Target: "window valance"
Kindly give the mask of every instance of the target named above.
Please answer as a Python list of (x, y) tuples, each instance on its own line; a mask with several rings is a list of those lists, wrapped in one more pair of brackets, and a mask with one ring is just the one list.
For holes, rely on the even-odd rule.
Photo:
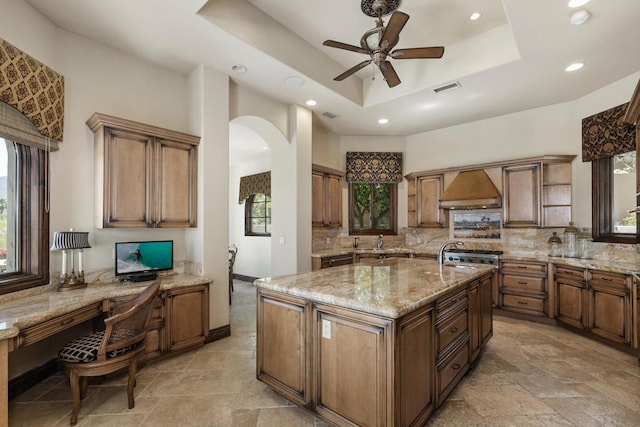
[(629, 124), (624, 122), (624, 118), (629, 102), (585, 118), (582, 121), (582, 161), (587, 162), (599, 159), (612, 157), (616, 155), (635, 150), (635, 126)]
[(1, 38), (0, 38), (0, 102), (6, 103), (24, 115), (35, 127), (41, 135), (62, 142), (63, 134), (64, 108), (64, 77)]
[(403, 178), (402, 171), (402, 152), (346, 152), (346, 181), (356, 183), (397, 183), (401, 182)]
[(261, 173), (242, 177), (240, 179), (239, 199), (238, 203), (241, 204), (249, 197), (253, 194), (261, 193), (271, 197), (271, 171)]

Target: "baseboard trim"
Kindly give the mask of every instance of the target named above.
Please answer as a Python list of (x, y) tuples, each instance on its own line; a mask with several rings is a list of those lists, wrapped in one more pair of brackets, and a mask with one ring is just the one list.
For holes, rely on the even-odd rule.
[(231, 329), (229, 324), (210, 330), (208, 336), (205, 340), (205, 344), (207, 344), (221, 339), (227, 337), (231, 336)]
[(247, 282), (254, 283), (252, 282), (258, 279), (258, 278), (234, 273), (233, 276), (233, 278), (238, 280)]
[(53, 358), (42, 365), (28, 371), (9, 381), (8, 386), (8, 398), (11, 399), (19, 395), (57, 372), (59, 369), (57, 358)]

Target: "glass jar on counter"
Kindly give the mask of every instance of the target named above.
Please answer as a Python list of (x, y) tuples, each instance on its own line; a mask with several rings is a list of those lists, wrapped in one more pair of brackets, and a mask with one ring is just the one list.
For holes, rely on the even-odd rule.
[(587, 228), (583, 228), (581, 233), (577, 236), (577, 255), (579, 258), (586, 259), (591, 258), (591, 248), (592, 236), (590, 232), (589, 232)]
[(573, 226), (574, 222), (569, 222), (569, 226), (565, 228), (563, 233), (564, 241), (564, 257), (577, 257), (577, 245), (578, 229)]
[(552, 257), (558, 257), (562, 256), (562, 240), (557, 236), (557, 232), (553, 232), (551, 237), (548, 239), (549, 253), (548, 255)]

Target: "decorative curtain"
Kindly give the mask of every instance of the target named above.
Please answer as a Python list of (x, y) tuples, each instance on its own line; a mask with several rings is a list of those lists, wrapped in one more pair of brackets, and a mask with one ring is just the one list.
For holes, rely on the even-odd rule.
[(27, 117), (41, 135), (62, 142), (63, 134), (64, 108), (64, 77), (9, 43), (0, 38), (0, 101), (12, 106)]
[(402, 152), (346, 152), (346, 181), (352, 183), (397, 183), (401, 182), (403, 178), (402, 171)]
[(261, 173), (242, 177), (240, 179), (239, 199), (238, 203), (241, 204), (249, 197), (253, 194), (261, 193), (271, 197), (271, 171)]
[(629, 102), (585, 118), (582, 121), (582, 161), (587, 162), (599, 159), (612, 157), (615, 155), (635, 150), (635, 126), (629, 124), (624, 122), (624, 118)]

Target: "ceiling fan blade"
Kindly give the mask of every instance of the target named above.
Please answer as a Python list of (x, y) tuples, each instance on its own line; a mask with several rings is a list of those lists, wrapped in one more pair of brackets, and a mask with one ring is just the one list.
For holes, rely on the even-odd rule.
[(335, 81), (341, 81), (365, 67), (371, 63), (373, 61), (370, 59), (362, 62), (351, 68), (334, 78)]
[(391, 16), (388, 22), (379, 44), (382, 48), (387, 50), (392, 48), (398, 42), (398, 38), (401, 31), (405, 25), (409, 18), (409, 15), (399, 11), (395, 11)]
[(369, 52), (361, 47), (332, 40), (327, 40), (323, 42), (323, 45), (330, 47), (352, 51), (360, 53), (368, 54)]
[(444, 47), (441, 46), (437, 47), (423, 47), (419, 48), (397, 49), (391, 52), (390, 56), (395, 59), (403, 59), (426, 58), (441, 58), (444, 53)]
[(392, 65), (389, 61), (385, 61), (380, 64), (380, 70), (384, 77), (389, 87), (394, 87), (401, 83), (401, 82), (395, 70)]

